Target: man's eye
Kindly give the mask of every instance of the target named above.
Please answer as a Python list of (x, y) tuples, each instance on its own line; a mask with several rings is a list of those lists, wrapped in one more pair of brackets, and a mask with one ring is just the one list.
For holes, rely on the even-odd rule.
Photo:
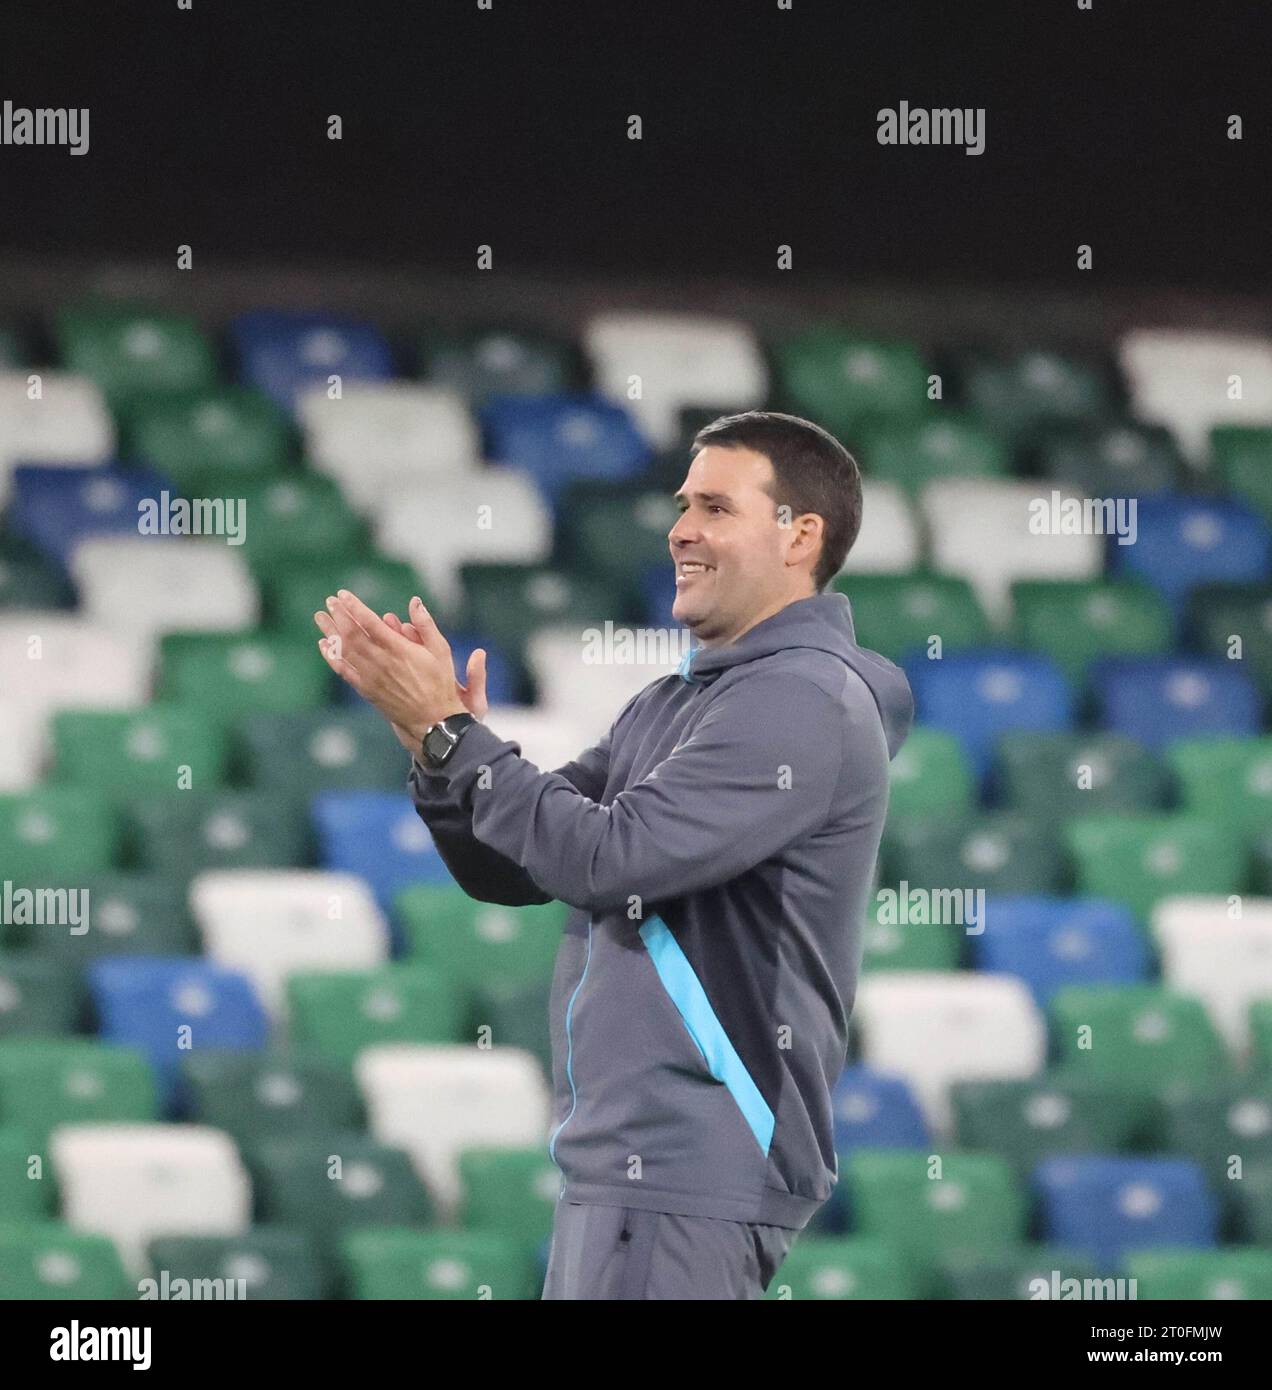
[(723, 512), (724, 508), (716, 504), (712, 504), (709, 508), (710, 511), (719, 511)]

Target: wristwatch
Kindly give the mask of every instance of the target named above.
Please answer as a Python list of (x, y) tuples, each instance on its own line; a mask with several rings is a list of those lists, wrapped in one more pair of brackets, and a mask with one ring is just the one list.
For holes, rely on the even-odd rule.
[(457, 713), (442, 720), (429, 728), (422, 741), (422, 760), (427, 767), (435, 770), (440, 768), (447, 762), (466, 730), (478, 721), (469, 713)]

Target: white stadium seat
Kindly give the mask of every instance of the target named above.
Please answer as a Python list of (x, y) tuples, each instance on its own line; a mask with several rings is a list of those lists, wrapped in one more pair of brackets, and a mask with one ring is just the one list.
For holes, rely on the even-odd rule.
[(568, 720), (536, 707), (491, 706), (484, 721), (499, 737), (519, 743), (522, 756), (542, 770), (550, 771), (571, 761), (588, 746), (593, 721), (582, 731)]
[(992, 622), (1005, 626), (1011, 615), (1010, 587), (1016, 580), (1078, 580), (1099, 577), (1103, 568), (1104, 537), (1093, 534), (1041, 534), (1031, 529), (1040, 499), (1049, 509), (1053, 491), (1063, 498), (1078, 494), (1044, 481), (1036, 483), (969, 478), (931, 481), (922, 489), (920, 505), (928, 533), (933, 569), (969, 580)]
[(461, 1194), (457, 1159), (469, 1147), (521, 1147), (546, 1145), (551, 1102), (540, 1064), (530, 1053), (514, 1048), (483, 1048), (460, 1044), (423, 1046), (387, 1043), (362, 1049), (353, 1068), (367, 1111), (371, 1133), (379, 1141), (408, 1151), (418, 1176), (434, 1196), (446, 1220), (455, 1216)]
[(76, 548), (70, 567), (80, 595), (80, 607), (83, 617), (152, 639), (169, 631), (236, 630), (255, 627), (259, 620), (259, 599), (256, 583), (240, 546), (229, 546), (223, 539), (172, 537), (87, 539)]
[(450, 475), (381, 498), (377, 516), (377, 543), (387, 554), (413, 565), (424, 578), (440, 604), (447, 606), (457, 604), (462, 592), (458, 568), (465, 563), (537, 563), (549, 559), (553, 538), (553, 517), (532, 477), (522, 469), (488, 466), (474, 472)]
[(292, 972), (374, 969), (389, 959), (390, 931), (365, 881), (356, 875), (316, 870), (226, 870), (200, 873), (192, 880), (189, 897), (191, 910), (200, 931), (206, 957), (246, 975), (272, 1017), (277, 1020), (284, 1016), (286, 980)]
[(252, 1207), (250, 1178), (229, 1135), (201, 1125), (153, 1123), (123, 1124), (96, 1123), (61, 1126), (53, 1131), (49, 1148), (60, 1194), (63, 1220), (75, 1231), (110, 1236), (134, 1279), (148, 1274), (145, 1247), (155, 1237), (177, 1235), (239, 1235), (249, 1228)]
[(1234, 1055), (1245, 1058), (1250, 1046), (1248, 1019), (1249, 1005), (1257, 1000), (1272, 998), (1272, 898), (1240, 897), (1240, 916), (1231, 915), (1227, 896), (1179, 896), (1163, 899), (1153, 907), (1151, 930), (1160, 950), (1164, 982), (1175, 990), (1202, 999), (1213, 1023)]
[[(685, 315), (646, 313), (608, 313), (593, 317), (584, 327), (583, 340), (598, 390), (630, 413), (644, 434), (659, 449), (673, 448), (679, 441), (678, 412), (682, 407), (700, 405), (733, 411), (762, 406), (768, 394), (768, 373), (759, 344), (749, 326), (734, 320)], [(632, 378), (639, 378), (640, 397), (631, 398)]]
[(905, 573), (919, 563), (921, 552), (920, 536), (911, 506), (903, 491), (895, 483), (863, 480), (863, 521), (861, 530), (841, 569), (840, 573)]
[(462, 396), (451, 389), (402, 381), (348, 384), (339, 399), (329, 399), (325, 387), (306, 392), (298, 404), (298, 418), (304, 435), (306, 452), (316, 469), (337, 481), (351, 503), (360, 508), (372, 507), (394, 491), (429, 481), (439, 475), (452, 475), (480, 467), (480, 434)]
[(861, 1028), (863, 1061), (875, 1069), (900, 1075), (911, 1085), (930, 1124), (942, 1135), (948, 1135), (952, 1120), (948, 1088), (960, 1081), (1033, 1077), (1044, 1065), (1047, 1041), (1045, 1021), (1025, 982), (1013, 976), (964, 972), (897, 971), (865, 976), (857, 993), (854, 1021)]
[(1134, 415), (1144, 421), (1166, 425), (1175, 432), (1186, 455), (1197, 467), (1203, 464), (1207, 456), (1209, 431), (1217, 425), (1265, 425), (1272, 417), (1272, 340), (1261, 337), (1190, 330), (1156, 329), (1130, 331), (1119, 341), (1119, 363), (1128, 383)]
[(46, 610), (13, 610), (0, 616), (0, 671), (5, 672), (5, 695), (12, 702), (48, 713), (63, 708), (129, 708), (149, 702), (154, 650), (146, 643), (137, 641), (127, 634), (72, 615)]
[[(98, 386), (86, 378), (54, 371), (42, 372), (10, 371), (0, 373), (0, 506), (7, 500), (12, 470), (19, 464), (87, 466), (105, 462), (112, 456), (115, 446), (115, 428)], [(32, 378), (39, 376), (40, 398), (31, 400)]]
[(4, 730), (0, 742), (0, 794), (20, 792), (33, 788), (38, 782), (49, 755), (49, 722), (46, 710), (6, 697), (0, 697), (0, 730)]

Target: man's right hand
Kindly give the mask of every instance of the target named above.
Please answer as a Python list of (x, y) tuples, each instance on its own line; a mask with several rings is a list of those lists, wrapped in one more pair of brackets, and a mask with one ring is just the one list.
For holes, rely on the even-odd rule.
[[(457, 694), (464, 706), (478, 720), (483, 719), (489, 708), (486, 693), (486, 651), (478, 647), (470, 655), (467, 666), (467, 684), (456, 681)], [(411, 640), (431, 649), (435, 649), (434, 636), (441, 637), (430, 617), (404, 623), (393, 613), (385, 613), (382, 619), (390, 628)], [(404, 748), (415, 757), (421, 752), (418, 744), (407, 731), (393, 723), (393, 731)]]

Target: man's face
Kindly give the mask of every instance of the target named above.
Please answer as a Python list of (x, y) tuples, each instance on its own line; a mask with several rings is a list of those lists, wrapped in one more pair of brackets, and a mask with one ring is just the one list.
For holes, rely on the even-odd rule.
[[(770, 459), (749, 449), (706, 446), (694, 458), (676, 500), (681, 515), (669, 534), (669, 545), (676, 564), (676, 596), (671, 614), (704, 644), (728, 643), (795, 596), (791, 591), (793, 573), (786, 563), (793, 532), (779, 526), (774, 497), (764, 489), (775, 480)], [(685, 573), (684, 564), (698, 560), (708, 568)]]

